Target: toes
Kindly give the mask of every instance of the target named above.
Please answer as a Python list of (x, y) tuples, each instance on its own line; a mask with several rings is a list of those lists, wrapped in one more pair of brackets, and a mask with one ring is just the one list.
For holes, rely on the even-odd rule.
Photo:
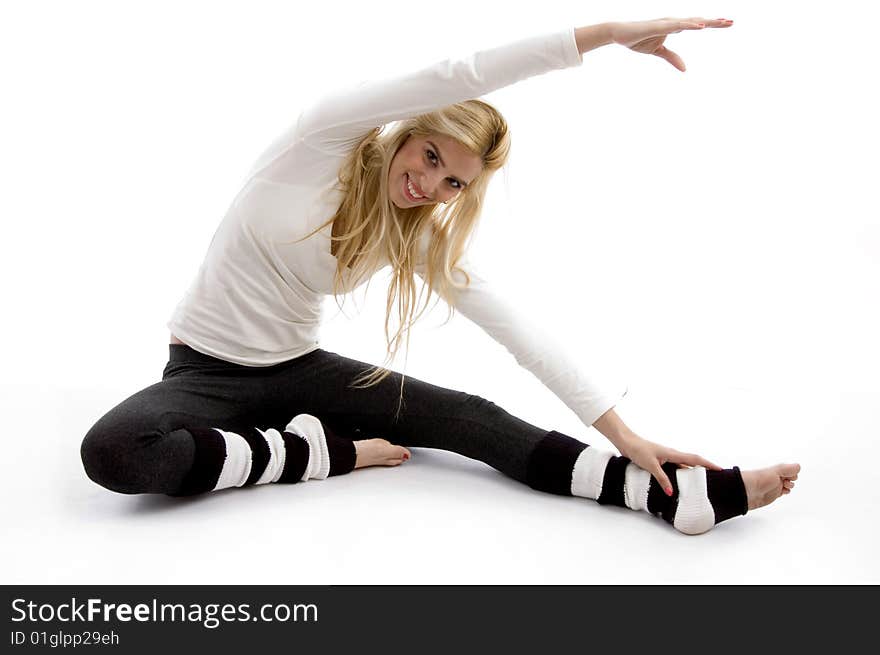
[(395, 466), (407, 461), (412, 456), (409, 450), (400, 446), (392, 446), (389, 444), (391, 452), (388, 455), (386, 459), (386, 465)]

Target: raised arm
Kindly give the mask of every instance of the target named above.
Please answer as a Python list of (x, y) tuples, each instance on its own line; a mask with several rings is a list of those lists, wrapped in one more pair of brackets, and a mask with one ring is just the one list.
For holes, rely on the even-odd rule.
[(678, 55), (663, 46), (667, 35), (685, 30), (698, 30), (709, 27), (730, 27), (733, 22), (726, 19), (681, 19), (665, 18), (649, 21), (604, 23), (573, 28), (520, 40), (478, 52), (462, 58), (451, 58), (413, 72), (390, 78), (366, 81), (328, 93), (306, 106), (295, 123), (278, 136), (253, 164), (251, 173), (258, 173), (274, 163), (277, 170), (285, 170), (284, 159), (298, 140), (324, 152), (342, 157), (370, 130), (393, 121), (400, 120), (482, 95), (537, 75), (582, 64), (584, 52), (615, 42), (637, 52), (661, 57), (683, 72), (685, 65)]
[(575, 28), (569, 28), (556, 32), (527, 38), (476, 52), (465, 57), (447, 59), (418, 70), (390, 78), (367, 81), (326, 94), (307, 106), (300, 117), (295, 134), (309, 144), (326, 151), (344, 154), (371, 129), (388, 123), (431, 111), (488, 93), (534, 76), (556, 70), (580, 65), (583, 61), (575, 37)]
[(482, 95), (548, 71), (581, 65), (586, 52), (611, 43), (623, 44), (637, 51), (660, 55), (673, 54), (661, 47), (666, 34), (705, 27), (698, 19), (661, 19), (630, 23), (610, 22), (573, 28), (523, 39), (480, 51), (463, 58), (445, 60), (419, 70), (393, 78), (368, 81), (327, 94), (309, 106), (300, 117), (296, 132), (299, 137), (324, 149), (346, 151), (370, 129)]
[(726, 19), (665, 18), (647, 21), (611, 22), (572, 28), (522, 39), (474, 53), (465, 57), (447, 59), (413, 72), (391, 78), (366, 81), (325, 95), (307, 107), (300, 117), (296, 131), (299, 138), (324, 148), (345, 153), (370, 129), (482, 95), (537, 75), (582, 64), (585, 52), (613, 43), (625, 46), (636, 52), (662, 57), (683, 71), (684, 65), (680, 57), (663, 46), (667, 35), (687, 30), (700, 30), (707, 27), (729, 27), (733, 22)]

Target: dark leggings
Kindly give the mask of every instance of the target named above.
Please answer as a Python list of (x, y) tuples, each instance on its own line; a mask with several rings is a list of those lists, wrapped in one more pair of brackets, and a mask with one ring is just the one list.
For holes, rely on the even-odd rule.
[(293, 417), (302, 413), (313, 415), (340, 436), (355, 440), (380, 437), (402, 446), (444, 449), (485, 463), (525, 484), (531, 454), (548, 431), (527, 423), (481, 397), (436, 386), (406, 375), (404, 383), (403, 404), (398, 414), (401, 374), (393, 372), (378, 384), (367, 388), (349, 388), (350, 383), (371, 366), (322, 349), (270, 367), (248, 367), (205, 355), (185, 345), (169, 344), (170, 354), (161, 381), (139, 391), (106, 413), (88, 432), (80, 449), (87, 476), (106, 488), (126, 494), (149, 493), (176, 494), (194, 463), (195, 441), (186, 428), (216, 428), (236, 432), (254, 428), (283, 430)]

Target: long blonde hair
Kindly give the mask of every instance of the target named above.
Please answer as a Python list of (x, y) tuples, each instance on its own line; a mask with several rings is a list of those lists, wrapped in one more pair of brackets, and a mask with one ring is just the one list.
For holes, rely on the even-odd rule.
[[(410, 329), (427, 308), (432, 290), (449, 304), (448, 320), (452, 317), (454, 292), (466, 285), (457, 284), (451, 275), (464, 253), (479, 218), (491, 176), (506, 163), (510, 149), (510, 137), (507, 123), (498, 110), (482, 100), (472, 99), (402, 121), (384, 135), (382, 126), (372, 129), (343, 161), (338, 177), (343, 200), (333, 216), (302, 239), (308, 238), (328, 225), (333, 225), (331, 240), (338, 242), (333, 289), (335, 299), (345, 294), (343, 274), (351, 264), (349, 275), (353, 285), (390, 262), (392, 273), (387, 295), (385, 330), (387, 349), (385, 363), (390, 365), (404, 340), (408, 351)], [(482, 158), (483, 169), (472, 182), (447, 204), (425, 205), (400, 210), (390, 199), (388, 177), (392, 159), (410, 135), (426, 137), (432, 134), (441, 134), (456, 140), (471, 153)], [(426, 230), (430, 236), (425, 263), (424, 284), (417, 296), (414, 275), (420, 239)], [(354, 388), (364, 388), (377, 384), (392, 372), (383, 366), (375, 366), (370, 372), (355, 379)], [(400, 324), (392, 338), (389, 324), (396, 297)], [(415, 311), (426, 288), (422, 309)], [(404, 385), (401, 377), (401, 403)]]

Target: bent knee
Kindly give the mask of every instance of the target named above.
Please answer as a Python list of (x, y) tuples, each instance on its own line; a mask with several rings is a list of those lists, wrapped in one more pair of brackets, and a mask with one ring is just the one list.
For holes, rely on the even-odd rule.
[(90, 479), (100, 485), (110, 490), (122, 493), (141, 493), (136, 484), (136, 464), (130, 454), (130, 446), (125, 444), (124, 440), (104, 431), (93, 428), (87, 434), (83, 440), (80, 450), (81, 457), (85, 472)]
[(92, 481), (112, 491), (127, 494), (154, 493), (172, 493), (177, 490), (188, 469), (192, 455), (192, 437), (184, 430), (178, 430), (163, 436), (152, 435), (144, 437), (118, 430), (102, 428), (97, 425), (85, 435), (80, 450), (81, 458), (85, 472)]

